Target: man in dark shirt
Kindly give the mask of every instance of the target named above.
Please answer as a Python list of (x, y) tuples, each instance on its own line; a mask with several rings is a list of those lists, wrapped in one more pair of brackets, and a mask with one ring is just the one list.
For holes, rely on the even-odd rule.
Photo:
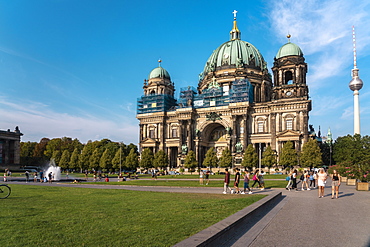
[(227, 168), (226, 167), (225, 172), (224, 185), (224, 189), (223, 194), (227, 194), (227, 193), (228, 188), (231, 192), (231, 190), (229, 186), (230, 178), (230, 173), (229, 173)]
[(240, 171), (239, 173), (240, 169), (238, 168), (236, 168), (235, 180), (234, 185), (234, 193), (239, 194), (240, 192), (240, 190), (238, 186), (239, 186), (240, 178)]

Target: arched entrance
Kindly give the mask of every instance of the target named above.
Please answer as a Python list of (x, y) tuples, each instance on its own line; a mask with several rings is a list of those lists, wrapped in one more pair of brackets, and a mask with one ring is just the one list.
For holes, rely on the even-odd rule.
[(220, 158), (222, 154), (222, 152), (226, 147), (231, 148), (229, 147), (230, 143), (230, 136), (226, 128), (220, 123), (215, 122), (207, 125), (202, 132), (201, 139), (199, 147), (199, 164), (202, 165), (203, 161), (208, 150), (212, 147), (215, 149), (218, 158)]

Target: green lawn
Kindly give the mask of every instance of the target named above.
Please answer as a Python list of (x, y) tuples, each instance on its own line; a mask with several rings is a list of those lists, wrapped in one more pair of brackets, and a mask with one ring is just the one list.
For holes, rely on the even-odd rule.
[(10, 184), (12, 192), (9, 198), (0, 200), (1, 208), (0, 240), (1, 246), (171, 246), (234, 213), (264, 197), (264, 195), (191, 194), (177, 193), (143, 192), (125, 190), (52, 187)]
[[(117, 178), (110, 178), (110, 182), (86, 182), (90, 184), (121, 185), (126, 185), (149, 186), (167, 186), (190, 187), (220, 187), (221, 191), (223, 186), (223, 180), (210, 180), (209, 184), (205, 186), (205, 183), (201, 186), (198, 180), (177, 180), (169, 178), (168, 179), (146, 180), (140, 180), (142, 179), (134, 180), (130, 180), (121, 182), (117, 182)], [(284, 180), (266, 180), (265, 183), (266, 188), (285, 188), (287, 182)], [(242, 180), (239, 187), (241, 188), (245, 185)], [(230, 183), (231, 187), (233, 184), (233, 179)], [(254, 183), (251, 181), (250, 186)]]

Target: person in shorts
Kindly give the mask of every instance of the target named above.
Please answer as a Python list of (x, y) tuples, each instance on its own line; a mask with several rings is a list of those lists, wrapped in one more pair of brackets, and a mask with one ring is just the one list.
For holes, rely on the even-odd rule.
[(250, 176), (250, 172), (247, 170), (246, 170), (243, 175), (244, 181), (244, 189), (242, 193), (240, 194), (245, 194), (247, 189), (248, 189), (250, 195), (251, 193), (252, 195), (252, 192), (249, 186)]
[(236, 170), (234, 185), (234, 189), (232, 192), (233, 193), (234, 190), (234, 192), (236, 194), (240, 193), (239, 185), (240, 179), (240, 174), (239, 170), (240, 172), (239, 168), (234, 169)]
[(331, 174), (332, 184), (332, 199), (334, 199), (334, 195), (337, 200), (338, 198), (340, 182), (340, 177), (339, 173), (335, 170), (333, 170), (333, 174)]

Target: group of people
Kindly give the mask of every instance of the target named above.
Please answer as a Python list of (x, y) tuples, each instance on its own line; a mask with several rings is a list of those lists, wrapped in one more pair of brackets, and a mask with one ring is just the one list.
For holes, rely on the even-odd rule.
[[(317, 183), (318, 193), (318, 197), (320, 198), (324, 197), (324, 191), (328, 175), (323, 168), (320, 168), (318, 172), (316, 171), (310, 171), (305, 170), (302, 174), (300, 178), (301, 182), (301, 190), (304, 191), (306, 186), (306, 190), (310, 190), (316, 188), (316, 181)], [(338, 198), (340, 182), (340, 177), (339, 173), (335, 170), (333, 170), (333, 174), (330, 175), (332, 183), (331, 185), (332, 189), (332, 199)], [(287, 179), (288, 183), (285, 189), (289, 190), (293, 189), (298, 190), (297, 185), (297, 177), (298, 173), (296, 169), (289, 173)], [(308, 185), (308, 181), (310, 181), (310, 185)]]
[(204, 185), (204, 179), (206, 183), (206, 185), (208, 185), (210, 180), (210, 175), (211, 173), (208, 169), (207, 171), (203, 172), (205, 171), (200, 171), (200, 175), (199, 176), (200, 180), (198, 181), (200, 181), (200, 185)]
[(223, 194), (227, 194), (229, 189), (231, 194), (246, 194), (248, 189), (248, 194), (253, 194), (252, 189), (257, 183), (259, 188), (263, 191), (265, 187), (264, 184), (264, 179), (263, 177), (264, 173), (259, 171), (260, 170), (256, 170), (252, 177), (253, 185), (249, 186), (250, 182), (250, 178), (251, 174), (249, 170), (245, 170), (243, 174), (244, 189), (242, 191), (239, 187), (239, 185), (241, 177), (240, 169), (239, 168), (235, 168), (235, 176), (233, 189), (229, 187), (230, 179), (230, 174), (227, 168), (225, 170), (224, 185), (224, 189)]

